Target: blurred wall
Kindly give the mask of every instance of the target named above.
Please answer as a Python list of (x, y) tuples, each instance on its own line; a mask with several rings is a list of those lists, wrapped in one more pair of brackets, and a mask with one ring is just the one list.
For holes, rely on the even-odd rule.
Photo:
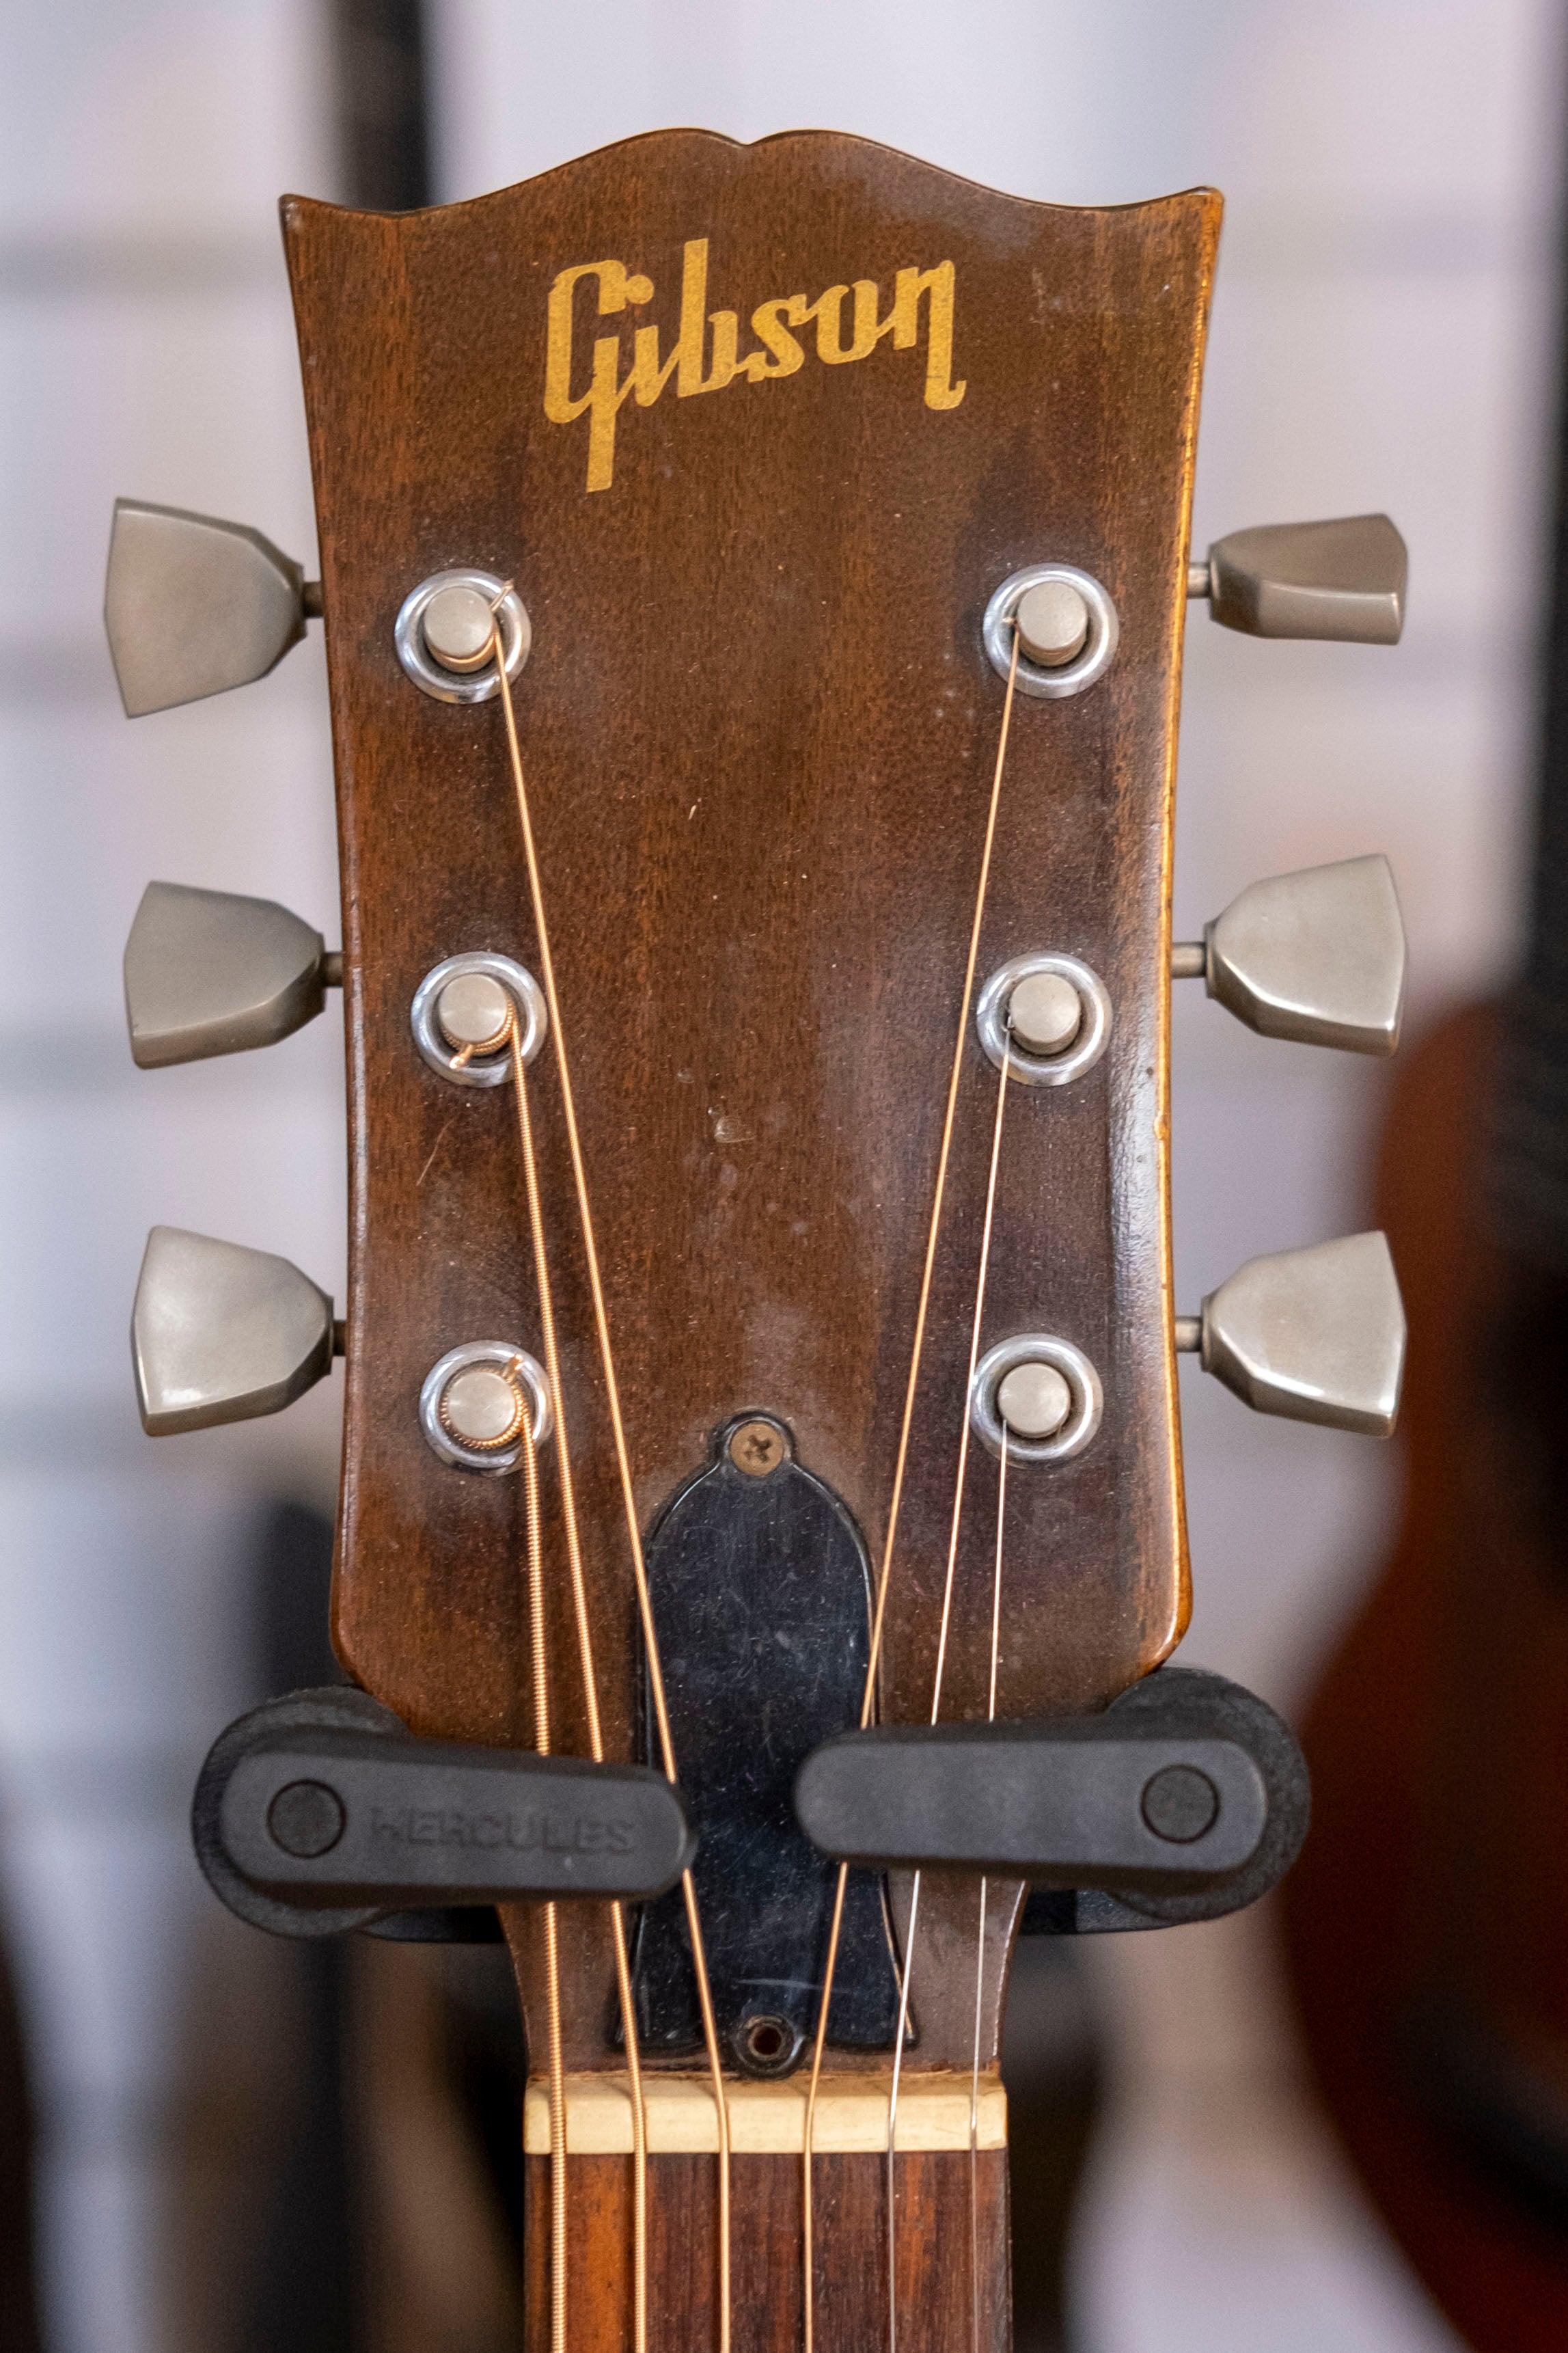
[[(205, 1742), (248, 1694), (243, 1537), (260, 1493), (331, 1493), (339, 1406), (334, 1382), (275, 1422), (148, 1447), (135, 1426), (123, 1329), (145, 1228), (158, 1219), (280, 1250), (342, 1290), (343, 1187), (336, 1011), (274, 1053), (149, 1075), (132, 1071), (120, 1028), (118, 953), (151, 876), (276, 895), (336, 937), (329, 763), (319, 635), (259, 688), (128, 727), (121, 718), (97, 621), (110, 503), (117, 491), (241, 517), (310, 560), (309, 479), (273, 201), (284, 187), (333, 194), (323, 13), (303, 0), (63, 0), (12, 23), (0, 96), (0, 305), (6, 424), (0, 573), (0, 758), (4, 758), (4, 1322), (0, 1328), (0, 1763), (5, 1892), (34, 2035), (47, 2162), (43, 2252), (60, 2353), (149, 2353), (174, 2342), (160, 2251), (199, 2212), (201, 2151), (169, 2133), (194, 2032), (221, 2033), (243, 2074), (266, 1962), (202, 1890), (185, 1844), (184, 1808)], [(1289, 11), (1261, 0), (1034, 0), (967, 10), (952, 0), (607, 0), (590, 13), (524, 0), (434, 0), (439, 194), (467, 196), (632, 132), (691, 121), (745, 138), (806, 122), (849, 128), (1034, 198), (1117, 203), (1208, 179), (1228, 195), (1198, 479), (1197, 539), (1250, 522), (1387, 506), (1413, 547), (1411, 623), (1399, 652), (1244, 643), (1195, 617), (1190, 636), (1176, 896), (1184, 936), (1256, 874), (1378, 848), (1394, 857), (1411, 928), (1416, 1013), (1489, 984), (1511, 956), (1531, 730), (1562, 79), (1557, 12), (1540, 0), (1331, 0)], [(1290, 2094), (1289, 2035), (1269, 2005), (1263, 1932), (1252, 1923), (1128, 1941), (1091, 1954), (1121, 2071), (1079, 2245), (1082, 2340), (1113, 2353), (1436, 2344), (1419, 2302), (1388, 2263)], [(1357, 1441), (1259, 1422), (1194, 1375), (1184, 1382), (1197, 1609), (1189, 1652), (1289, 1701), (1373, 1564), (1390, 1506), (1387, 1460)], [(1249, 1038), (1199, 996), (1177, 1002), (1176, 1251), (1185, 1303), (1248, 1255), (1353, 1226), (1379, 1072)]]
[(176, 2105), (195, 2035), (223, 2036), (236, 2105), (265, 2062), (267, 1949), (216, 1908), (195, 1872), (185, 1824), (194, 1774), (210, 1737), (251, 1694), (247, 1577), (252, 1497), (279, 1488), (331, 1495), (336, 1474), (336, 1383), (278, 1422), (152, 1447), (141, 1435), (129, 1378), (126, 1321), (147, 1225), (160, 1219), (284, 1251), (342, 1291), (345, 1200), (336, 1011), (279, 1053), (148, 1075), (130, 1065), (120, 1003), (119, 955), (144, 882), (153, 876), (277, 895), (337, 937), (330, 758), (319, 638), (247, 696), (125, 723), (99, 619), (110, 504), (117, 491), (242, 516), (306, 556), (313, 545), (306, 445), (274, 206), (286, 186), (332, 192), (323, 23), (310, 0), (64, 0), (7, 16), (0, 97), (0, 326), (5, 422), (0, 460), (0, 760), (4, 760), (0, 1195), (0, 1790), (6, 1906), (31, 2024), (42, 2134), (42, 2250), (54, 2344), (64, 2353), (162, 2353), (178, 2342), (167, 2289), (211, 2220), (204, 2179), (234, 2155), (223, 2116), (176, 2135)]

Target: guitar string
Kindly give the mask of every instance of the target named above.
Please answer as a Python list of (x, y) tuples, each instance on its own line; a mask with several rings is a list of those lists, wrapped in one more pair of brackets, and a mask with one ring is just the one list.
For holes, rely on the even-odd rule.
[[(997, 1091), (962, 1419), (930, 1716), (933, 1727), (939, 1720), (943, 1689), (965, 1490), (971, 1429), (970, 1412), (984, 1309), (1006, 1096), (1009, 1056), (1005, 1050)], [(900, 1986), (899, 2024), (895, 2042), (889, 2094), (887, 2151), (889, 2353), (897, 2353), (895, 2144), (897, 2114), (910, 1993), (917, 1942), (921, 1873), (913, 1874)]]
[[(515, 716), (498, 622), (492, 638), (492, 658), (498, 681), (522, 839), (578, 1213), (626, 1523), (662, 1767), (672, 1784), (678, 1778), (664, 1683), (590, 1203), (548, 933), (541, 876)], [(719, 2150), (718, 2244), (720, 2306), (719, 2353), (730, 2353), (731, 2329), (730, 2125), (713, 2004), (693, 1877), (688, 1868), (681, 1884), (716, 2118)]]
[[(866, 1730), (874, 1715), (882, 1635), (920, 1372), (960, 1082), (962, 1073), (1016, 681), (1019, 645), (1015, 628), (946, 1103), (887, 1526), (880, 1565), (859, 1724)], [(814, 2044), (804, 2136), (803, 2166), (803, 2275), (805, 2353), (814, 2353), (813, 2172), (816, 2115), (841, 1929), (848, 1866), (839, 1865)]]
[[(567, 2353), (566, 2134), (556, 1904), (548, 1901), (542, 1907), (545, 1963), (550, 2124), (551, 2234), (550, 2323), (552, 2353)], [(552, 1753), (542, 1522), (532, 1416), (514, 1371), (511, 1377), (522, 1409), (520, 1455), (525, 1498), (525, 1543), (535, 1750), (542, 1757)]]
[[(595, 1764), (605, 1761), (593, 1641), (568, 1438), (565, 1405), (526, 1071), (515, 1008), (510, 1011), (507, 1029), (513, 1072), (547, 1380), (552, 1403), (569, 1571), (591, 1754)], [(647, 2121), (625, 1917), (620, 1903), (610, 1905), (618, 2000), (626, 2055), (633, 2131), (634, 2181), (633, 2246), (634, 2353), (647, 2353)]]
[[(972, 2353), (981, 2353), (980, 2302), (978, 2153), (979, 2090), (988, 1879), (983, 1874), (980, 1883), (970, 2116), (970, 2222), (972, 2299)], [(1008, 1450), (1005, 1433), (999, 1454), (989, 1674), (986, 1722), (995, 1722), (999, 1657), (999, 1645)], [(1004, 1045), (1004, 1072), (1010, 1046), (1010, 1038)]]

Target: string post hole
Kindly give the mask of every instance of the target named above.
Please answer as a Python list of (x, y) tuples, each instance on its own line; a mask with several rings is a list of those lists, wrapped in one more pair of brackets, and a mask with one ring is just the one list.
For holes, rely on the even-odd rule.
[(1103, 1414), (1103, 1390), (1097, 1370), (1083, 1351), (1059, 1335), (1027, 1332), (995, 1344), (976, 1364), (970, 1392), (970, 1428), (988, 1451), (1016, 1466), (1058, 1463), (1073, 1458), (1090, 1445)]
[(1051, 700), (1072, 697), (1093, 686), (1110, 668), (1118, 649), (1120, 624), (1115, 604), (1103, 585), (1089, 573), (1068, 563), (1034, 564), (1006, 577), (991, 596), (982, 621), (982, 638), (990, 664), (1002, 680), (1013, 680), (1018, 696)]
[(781, 2015), (757, 2012), (744, 2019), (736, 2028), (732, 2039), (735, 2056), (744, 2074), (766, 2079), (787, 2076), (797, 2065), (805, 2047), (805, 2037), (798, 2026)]
[(1011, 958), (990, 975), (977, 994), (974, 1017), (980, 1042), (992, 1065), (999, 1071), (1005, 1060), (1008, 1079), (1028, 1087), (1055, 1088), (1073, 1082), (1098, 1064), (1112, 1035), (1112, 1010), (1109, 993), (1097, 974), (1078, 956), (1043, 949)]
[(537, 1448), (550, 1437), (553, 1425), (549, 1380), (542, 1366), (526, 1351), (505, 1340), (468, 1342), (446, 1353), (429, 1371), (421, 1388), (419, 1412), (424, 1435), (437, 1455), (450, 1467), (497, 1475), (518, 1470), (525, 1448)]

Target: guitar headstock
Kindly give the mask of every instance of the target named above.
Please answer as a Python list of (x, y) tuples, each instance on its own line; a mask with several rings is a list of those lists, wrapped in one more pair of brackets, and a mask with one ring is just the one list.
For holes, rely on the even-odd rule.
[[(136, 709), (261, 673), (319, 606), (327, 626), (343, 885), (342, 976), (308, 926), (189, 892), (149, 900), (127, 967), (139, 1060), (174, 1060), (285, 1036), (340, 976), (347, 1000), (352, 1227), (334, 1641), (353, 1678), (418, 1737), (520, 1750), (535, 1743), (542, 1645), (557, 1748), (675, 1766), (697, 1813), (712, 2005), (694, 2025), (679, 1910), (645, 1914), (636, 2001), (646, 2063), (690, 2067), (694, 2035), (757, 2079), (787, 2073), (809, 2044), (833, 1889), (778, 1798), (807, 1748), (859, 1723), (865, 1686), (881, 1725), (1090, 1716), (1150, 1675), (1178, 1644), (1190, 1609), (1174, 1358), (1184, 1345), (1266, 1409), (1385, 1430), (1396, 1402), (1401, 1326), (1374, 1239), (1249, 1267), (1189, 1319), (1170, 1293), (1168, 993), (1174, 970), (1273, 1034), (1387, 1052), (1398, 1036), (1403, 950), (1387, 870), (1376, 860), (1263, 885), (1173, 955), (1168, 912), (1181, 643), (1190, 596), (1258, 634), (1398, 637), (1404, 549), (1381, 518), (1187, 546), (1201, 358), (1221, 206), (1210, 190), (1102, 213), (1021, 203), (853, 138), (801, 133), (756, 145), (666, 132), (469, 205), (390, 218), (285, 202), (321, 543), (319, 591), (264, 541), (160, 510), (121, 509), (109, 618)], [(991, 1883), (977, 1988), (973, 1878), (929, 1870), (917, 1944), (907, 1881), (893, 1883), (911, 2072), (991, 2068), (1022, 1877)], [(321, 1366), (331, 1307), (300, 1300), (286, 1344), (258, 1309), (239, 1371), (187, 1282), (175, 1311), (143, 1285), (138, 1368), (150, 1428), (274, 1409)], [(557, 1994), (564, 2065), (605, 2075), (626, 2065), (604, 1906), (563, 1911), (552, 1995), (535, 1910), (506, 1911), (536, 2047)], [(890, 2065), (889, 1963), (874, 1878), (856, 1873), (842, 2016), (817, 2052), (828, 2073)], [(804, 1891), (795, 1998), (768, 1997), (742, 1924), (786, 1888)], [(156, 643), (184, 529), (205, 584), (162, 670)], [(538, 1448), (542, 1620), (530, 1620), (521, 1501), (530, 1432)], [(726, 1804), (778, 1865), (741, 1864)]]

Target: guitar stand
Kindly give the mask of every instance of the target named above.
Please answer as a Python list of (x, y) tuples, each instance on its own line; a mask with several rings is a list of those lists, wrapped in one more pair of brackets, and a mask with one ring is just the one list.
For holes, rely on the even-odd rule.
[(357, 1929), (412, 1941), (493, 1941), (499, 1934), (492, 1905), (521, 1900), (645, 1900), (664, 1892), (689, 1865), (696, 1847), (679, 1791), (660, 1774), (645, 1767), (414, 1739), (399, 1718), (362, 1691), (330, 1686), (268, 1702), (231, 1724), (210, 1750), (194, 1794), (193, 1834), (198, 1862), (216, 1894), (240, 1918), (277, 1935), (312, 1938)]
[(795, 1783), (795, 1811), (813, 1843), (840, 1861), (880, 1870), (957, 1869), (1030, 1883), (1023, 1934), (1079, 1934), (1149, 1928), (1215, 1918), (1251, 1905), (1274, 1885), (1300, 1852), (1310, 1812), (1307, 1766), (1290, 1728), (1257, 1696), (1211, 1672), (1166, 1667), (1153, 1672), (1095, 1716), (879, 1728), (840, 1736), (814, 1750)]
[[(879, 1728), (833, 1737), (808, 1756), (795, 1781), (795, 1813), (814, 1845), (835, 1859), (873, 1870), (959, 1869), (1030, 1883), (1021, 1934), (1072, 1935), (1144, 1929), (1216, 1918), (1258, 1901), (1293, 1862), (1309, 1826), (1310, 1788), (1304, 1758), (1289, 1727), (1255, 1694), (1206, 1671), (1160, 1668), (1095, 1716)], [(207, 1755), (192, 1806), (195, 1851), (210, 1885), (233, 1913), (269, 1933), (306, 1938), (361, 1930), (396, 1940), (489, 1942), (500, 1936), (493, 1906), (500, 1902), (580, 1899), (647, 1901), (669, 1888), (690, 1862), (695, 1845), (679, 1790), (649, 1768), (415, 1740), (397, 1716), (361, 1691), (331, 1686), (268, 1702), (232, 1724)]]

